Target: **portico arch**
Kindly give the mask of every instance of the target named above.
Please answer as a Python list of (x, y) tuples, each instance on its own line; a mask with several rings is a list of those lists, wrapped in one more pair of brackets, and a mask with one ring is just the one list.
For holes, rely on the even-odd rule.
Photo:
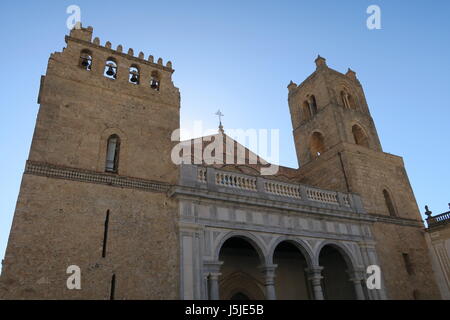
[(251, 235), (244, 235), (241, 233), (232, 232), (222, 238), (218, 244), (217, 261), (220, 261), (221, 266), (213, 275), (213, 281), (218, 281), (217, 289), (219, 292), (213, 292), (212, 296), (224, 299), (231, 299), (237, 294), (244, 295), (250, 299), (261, 299), (261, 291), (264, 298), (265, 282), (265, 278), (260, 268), (265, 265), (266, 257), (264, 248), (257, 238)]
[(274, 244), (271, 250), (270, 260), (276, 267), (274, 281), (275, 292), (277, 299), (288, 300), (308, 300), (313, 298), (312, 288), (310, 284), (308, 274), (312, 264), (312, 256), (304, 243), (301, 244), (298, 240), (287, 238), (289, 237), (280, 237)]
[(357, 278), (355, 260), (353, 256), (345, 246), (336, 243), (324, 242), (319, 247), (317, 253), (318, 264), (323, 268), (322, 273), (322, 285), (323, 295), (325, 299), (334, 300), (347, 300), (364, 299), (361, 284), (361, 279)]
[(319, 265), (319, 256), (322, 249), (326, 246), (330, 246), (334, 248), (341, 253), (341, 254), (347, 265), (349, 269), (353, 269), (357, 267), (357, 262), (354, 256), (350, 250), (344, 245), (340, 243), (331, 241), (324, 241), (316, 248), (314, 258), (314, 263), (315, 265)]
[(274, 243), (273, 242), (269, 250), (268, 257), (268, 262), (269, 264), (273, 264), (273, 258), (274, 252), (276, 248), (280, 243), (284, 242), (288, 242), (295, 246), (303, 255), (305, 258), (308, 265), (308, 267), (312, 267), (314, 263), (314, 255), (308, 244), (304, 241), (300, 239), (296, 239), (291, 237), (286, 236), (282, 236), (278, 238), (277, 238)]
[(215, 248), (214, 255), (215, 260), (218, 261), (221, 248), (226, 241), (231, 238), (234, 237), (242, 239), (246, 241), (254, 248), (258, 255), (260, 260), (261, 264), (265, 264), (267, 261), (267, 252), (266, 247), (262, 241), (258, 237), (251, 233), (241, 232), (232, 231), (222, 236), (217, 244)]

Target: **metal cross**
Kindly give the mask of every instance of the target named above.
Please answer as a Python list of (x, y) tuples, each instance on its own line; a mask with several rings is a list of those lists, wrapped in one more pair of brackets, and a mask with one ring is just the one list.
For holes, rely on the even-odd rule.
[(221, 124), (221, 120), (222, 116), (225, 116), (221, 113), (220, 109), (214, 114), (217, 115), (219, 118), (220, 125)]

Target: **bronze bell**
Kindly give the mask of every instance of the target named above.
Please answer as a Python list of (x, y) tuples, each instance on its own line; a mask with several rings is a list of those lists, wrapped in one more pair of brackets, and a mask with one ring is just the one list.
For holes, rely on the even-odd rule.
[(108, 69), (106, 73), (108, 76), (114, 76), (115, 74), (115, 72), (111, 65), (108, 67)]
[(132, 83), (137, 83), (138, 81), (138, 79), (135, 73), (132, 73), (132, 78), (131, 76), (130, 80)]
[(158, 87), (158, 82), (156, 80), (152, 80), (151, 83), (151, 88), (153, 89), (157, 89)]
[(82, 57), (82, 60), (81, 65), (86, 68), (89, 67), (89, 61), (86, 57)]

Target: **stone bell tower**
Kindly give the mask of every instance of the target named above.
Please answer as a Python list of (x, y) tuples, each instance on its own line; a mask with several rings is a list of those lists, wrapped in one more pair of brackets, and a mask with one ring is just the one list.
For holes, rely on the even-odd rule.
[(363, 89), (354, 72), (349, 69), (345, 75), (335, 71), (327, 67), (325, 59), (319, 56), (316, 60), (316, 71), (298, 87), (293, 82), (289, 86), (289, 103), (298, 158), (301, 165), (305, 165), (316, 158), (327, 149), (342, 142), (363, 145), (375, 151), (383, 151), (364, 95)]
[[(121, 44), (114, 50), (108, 40), (103, 46), (98, 38), (92, 39), (93, 27), (72, 30), (65, 39), (67, 44), (63, 51), (51, 54), (46, 74), (42, 76), (38, 102), (40, 106), (29, 156), (22, 181), (0, 281), (0, 290), (5, 298), (66, 299), (173, 299), (178, 297), (178, 250), (176, 224), (177, 204), (165, 195), (169, 187), (177, 182), (178, 175), (177, 168), (170, 160), (172, 131), (179, 128), (180, 95), (171, 79), (173, 71), (171, 61), (164, 65), (161, 58), (155, 61), (152, 55), (145, 59), (142, 52), (135, 56), (132, 48), (124, 53)], [(69, 289), (67, 283), (69, 266), (79, 267), (81, 278), (81, 288)]]
[(343, 74), (328, 67), (325, 59), (319, 56), (316, 60), (316, 70), (304, 81), (299, 85), (292, 82), (288, 85), (289, 94), (288, 99), (293, 128), (293, 134), (300, 168), (298, 178), (300, 182), (327, 189), (359, 193), (362, 198), (363, 204), (368, 213), (378, 219), (373, 228), (377, 242), (376, 246), (380, 259), (383, 263), (382, 268), (389, 298), (409, 299), (414, 298), (433, 298), (438, 295), (424, 238), (423, 224), (413, 192), (401, 157), (383, 152), (374, 122), (371, 116), (362, 87), (354, 71), (350, 70)]

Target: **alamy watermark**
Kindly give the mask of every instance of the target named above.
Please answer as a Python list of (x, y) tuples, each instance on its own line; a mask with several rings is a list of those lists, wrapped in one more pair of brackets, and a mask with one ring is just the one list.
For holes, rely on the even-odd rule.
[[(193, 133), (185, 129), (177, 129), (172, 133), (171, 138), (172, 142), (177, 142), (171, 153), (172, 162), (177, 165), (184, 164), (202, 164), (211, 165), (216, 164), (221, 165), (226, 164), (243, 165), (247, 164), (259, 166), (261, 175), (273, 175), (277, 173), (279, 169), (279, 165), (280, 139), (279, 129), (227, 129), (225, 135), (223, 129), (219, 129), (219, 133), (215, 130), (204, 130), (203, 125), (201, 121), (195, 121)], [(182, 141), (181, 136), (201, 136), (198, 138), (190, 139)], [(249, 147), (246, 147), (237, 141), (241, 141)]]
[(375, 289), (380, 291), (381, 287), (381, 268), (377, 265), (371, 265), (367, 267), (366, 272), (369, 275), (366, 280), (366, 287), (371, 290)]
[(76, 29), (80, 29), (81, 27), (81, 10), (79, 6), (77, 5), (71, 5), (67, 7), (66, 12), (66, 13), (70, 15), (67, 19), (66, 21), (66, 25), (69, 30)]
[[(377, 265), (369, 265), (366, 270), (368, 276), (366, 280), (366, 285), (367, 289), (372, 290), (381, 290), (381, 268)], [(71, 275), (67, 278), (66, 285), (69, 290), (81, 290), (81, 270), (79, 266), (75, 265), (71, 265), (67, 268), (66, 273)]]
[(371, 30), (377, 30), (381, 29), (381, 8), (377, 5), (371, 5), (367, 8), (366, 13), (370, 15), (367, 19), (366, 24), (368, 29)]
[(69, 290), (81, 290), (81, 270), (79, 266), (75, 265), (71, 265), (67, 268), (66, 273), (71, 275), (67, 278), (66, 285)]

